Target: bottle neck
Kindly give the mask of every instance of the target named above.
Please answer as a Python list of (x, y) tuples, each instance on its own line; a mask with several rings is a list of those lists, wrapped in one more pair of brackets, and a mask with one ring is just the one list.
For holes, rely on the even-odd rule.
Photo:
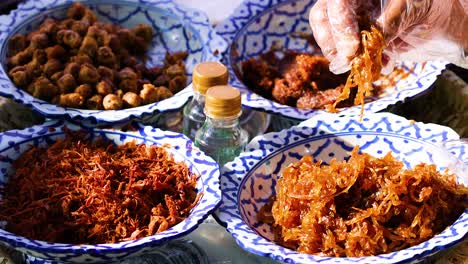
[(239, 119), (238, 117), (222, 118), (214, 118), (206, 116), (206, 123), (214, 127), (221, 128), (230, 128), (234, 127), (239, 126)]
[(199, 103), (204, 103), (205, 101), (205, 95), (200, 93), (201, 92), (194, 91), (193, 94), (193, 100)]

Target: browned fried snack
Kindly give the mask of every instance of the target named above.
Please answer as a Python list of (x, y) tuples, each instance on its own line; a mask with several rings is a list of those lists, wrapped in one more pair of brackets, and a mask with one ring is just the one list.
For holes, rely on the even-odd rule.
[[(92, 10), (80, 3), (73, 3), (68, 10), (66, 19), (58, 20), (51, 18), (46, 18), (37, 29), (25, 35), (18, 34), (9, 39), (8, 58), (9, 75), (15, 85), (52, 103), (68, 102), (68, 98), (79, 98), (68, 94), (76, 93), (83, 97), (85, 103), (62, 103), (63, 106), (85, 108), (100, 109), (104, 108), (102, 101), (105, 96), (112, 93), (116, 95), (121, 99), (127, 91), (131, 93), (126, 103), (119, 107), (130, 107), (137, 106), (145, 102), (156, 102), (152, 100), (136, 99), (135, 95), (139, 96), (144, 84), (155, 83), (169, 88), (172, 94), (176, 93), (186, 86), (187, 80), (184, 61), (188, 53), (182, 52), (173, 54), (167, 53), (163, 65), (158, 67), (159, 70), (149, 70), (145, 65), (146, 59), (143, 55), (148, 49), (154, 35), (152, 27), (141, 23), (132, 29), (126, 29), (121, 26), (97, 21), (97, 17)], [(163, 100), (169, 93), (162, 91), (163, 96), (157, 96)], [(52, 91), (45, 91), (46, 87), (51, 87)], [(62, 101), (60, 95), (66, 95)], [(102, 96), (93, 96), (97, 94)]]
[(67, 137), (52, 144), (46, 148), (32, 147), (21, 155), (14, 163), (15, 173), (4, 189), (0, 190), (2, 198), (0, 205), (0, 220), (7, 222), (6, 230), (31, 239), (57, 243), (88, 244), (113, 243), (141, 238), (161, 232), (179, 223), (189, 216), (191, 210), (197, 203), (202, 194), (196, 192), (197, 175), (193, 174), (184, 162), (177, 162), (165, 148), (154, 145), (138, 145), (132, 142), (117, 146), (111, 142), (100, 139), (90, 142), (83, 133), (69, 131)]
[(111, 82), (106, 80), (102, 80), (104, 81), (100, 81), (96, 86), (96, 92), (104, 96), (113, 92), (113, 86)]
[(9, 71), (9, 75), (12, 79), (14, 84), (20, 86), (28, 86), (30, 83), (32, 78), (32, 74), (30, 70), (28, 70), (26, 66), (16, 66), (16, 67), (12, 69)]
[(59, 105), (66, 107), (79, 108), (84, 104), (84, 97), (82, 96), (78, 93), (70, 93), (66, 94), (61, 94), (59, 98)]
[(167, 88), (163, 86), (157, 87), (151, 84), (144, 84), (143, 87), (144, 87), (140, 92), (140, 96), (144, 104), (148, 104), (154, 102), (156, 102), (169, 97), (172, 96), (172, 92)]
[(70, 74), (65, 74), (57, 80), (57, 86), (59, 87), (60, 91), (62, 94), (66, 94), (74, 90), (76, 86), (76, 82), (74, 77)]
[(334, 102), (340, 93), (331, 90), (342, 90), (342, 86), (346, 81), (347, 75), (335, 75), (328, 70), (329, 64), (327, 59), (322, 56), (296, 52), (292, 51), (286, 51), (283, 58), (278, 58), (273, 51), (262, 54), (259, 58), (250, 58), (242, 63), (243, 79), (247, 86), (257, 93), (267, 98), (271, 98), (280, 103), (305, 109), (319, 109), (323, 108), (331, 102)]
[(96, 110), (102, 110), (103, 108), (103, 96), (98, 94), (95, 94), (86, 101), (86, 103), (87, 109)]
[(103, 99), (103, 106), (105, 110), (117, 110), (122, 108), (123, 107), (123, 103), (122, 98), (115, 94), (107, 94)]
[(142, 102), (142, 99), (136, 94), (132, 92), (126, 92), (122, 97), (122, 99), (124, 106), (128, 107), (128, 108), (140, 106)]
[(79, 94), (85, 98), (86, 99), (92, 96), (94, 91), (93, 90), (91, 86), (92, 85), (87, 84), (83, 84), (76, 87), (74, 92)]

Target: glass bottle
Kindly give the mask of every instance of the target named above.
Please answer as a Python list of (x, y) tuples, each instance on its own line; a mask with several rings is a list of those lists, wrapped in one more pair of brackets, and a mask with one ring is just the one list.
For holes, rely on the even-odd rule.
[(218, 85), (227, 85), (229, 76), (227, 68), (222, 64), (218, 62), (203, 62), (196, 65), (194, 68), (192, 76), (193, 96), (191, 101), (184, 107), (183, 112), (184, 117), (183, 120), (183, 133), (191, 139), (194, 140), (196, 131), (202, 126), (205, 120), (204, 108), (205, 102), (205, 93), (210, 87)]
[(238, 89), (225, 85), (211, 87), (206, 93), (206, 98), (204, 112), (206, 116), (204, 124), (197, 132), (195, 138), (195, 145), (216, 161), (217, 161), (220, 167), (232, 160), (243, 150), (248, 140), (248, 135), (246, 131), (242, 129), (239, 123), (239, 118), (242, 112), (241, 101), (241, 95)]

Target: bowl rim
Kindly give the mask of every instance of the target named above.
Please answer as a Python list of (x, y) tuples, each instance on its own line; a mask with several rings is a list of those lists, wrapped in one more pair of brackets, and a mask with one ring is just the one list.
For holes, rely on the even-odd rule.
[[(244, 84), (235, 68), (234, 64), (233, 55), (238, 51), (235, 51), (236, 41), (248, 27), (252, 23), (258, 18), (281, 6), (287, 5), (298, 1), (296, 0), (272, 0), (268, 1), (258, 0), (245, 0), (237, 7), (231, 15), (216, 26), (217, 33), (228, 41), (229, 46), (223, 56), (223, 60), (228, 68), (231, 77), (229, 81), (231, 85), (240, 89), (242, 93), (242, 104), (247, 107), (273, 114), (278, 114), (285, 117), (294, 119), (303, 120), (319, 115), (329, 113), (325, 110), (319, 109), (310, 109), (308, 110), (281, 104), (275, 101), (266, 98), (254, 92)], [(371, 101), (364, 104), (365, 112), (378, 112), (398, 102), (413, 98), (420, 95), (430, 88), (437, 78), (445, 68), (448, 62), (444, 61), (431, 61), (426, 63), (424, 67), (431, 68), (428, 72), (422, 71), (412, 83), (416, 84), (417, 86), (398, 89), (394, 93), (386, 95)], [(340, 115), (355, 115), (361, 111), (361, 105), (355, 105), (355, 106), (338, 109)], [(308, 0), (309, 2), (313, 3), (317, 0)], [(424, 65), (417, 62), (416, 66)]]
[[(145, 126), (135, 122), (131, 124), (137, 131), (120, 131), (117, 126), (109, 128), (98, 128), (62, 120), (49, 120), (43, 124), (20, 130), (12, 130), (0, 133), (1, 138), (0, 153), (19, 145), (26, 144), (34, 144), (34, 140), (50, 136), (63, 135), (65, 127), (72, 130), (84, 130), (91, 134), (98, 135), (108, 134), (125, 136), (144, 141), (143, 144), (170, 147), (166, 150), (173, 155), (185, 158), (183, 162), (187, 163), (194, 167), (200, 175), (196, 185), (202, 183), (203, 195), (191, 211), (198, 209), (205, 211), (197, 215), (191, 215), (167, 230), (157, 234), (133, 240), (114, 243), (86, 244), (51, 243), (44, 241), (31, 239), (17, 235), (1, 228), (0, 239), (1, 243), (34, 256), (35, 251), (41, 254), (46, 253), (59, 254), (63, 253), (84, 254), (100, 254), (130, 252), (135, 252), (147, 246), (153, 246), (186, 235), (195, 229), (218, 207), (221, 200), (221, 192), (219, 184), (220, 173), (218, 164), (210, 157), (204, 154), (201, 150), (194, 146), (192, 141), (183, 134), (163, 130), (149, 126)], [(181, 232), (173, 229), (177, 226), (181, 226)]]
[[(183, 89), (169, 98), (154, 103), (132, 108), (117, 110), (94, 110), (63, 107), (45, 101), (35, 97), (13, 84), (7, 73), (7, 68), (4, 60), (0, 65), (0, 95), (9, 98), (30, 108), (44, 117), (53, 119), (62, 118), (73, 120), (91, 121), (91, 123), (108, 124), (121, 123), (135, 119), (143, 119), (155, 114), (180, 109), (188, 100), (192, 94), (191, 82)], [(221, 53), (227, 49), (227, 42), (212, 28), (207, 15), (203, 11), (182, 6), (170, 0), (148, 0), (144, 1), (132, 0), (120, 0), (120, 4), (137, 7), (139, 11), (151, 10), (159, 12), (165, 12), (169, 16), (177, 19), (199, 39), (202, 45), (201, 50), (201, 61), (221, 61)], [(66, 0), (27, 0), (20, 3), (17, 8), (13, 10), (7, 15), (0, 16), (0, 27), (5, 29), (0, 31), (0, 40), (1, 56), (6, 58), (6, 52), (8, 41), (18, 30), (23, 29), (29, 20), (36, 17), (43, 17), (47, 13), (66, 8), (74, 2)], [(115, 4), (116, 0), (81, 0), (82, 3), (94, 5), (104, 5)], [(189, 79), (192, 74), (187, 74)], [(220, 51), (217, 55), (215, 51)]]
[[(444, 232), (448, 232), (448, 228), (434, 237), (420, 244), (402, 250), (374, 256), (354, 258), (344, 257), (340, 258), (326, 257), (315, 255), (302, 254), (294, 250), (285, 248), (267, 239), (252, 229), (244, 220), (245, 215), (240, 204), (241, 187), (257, 167), (261, 165), (273, 156), (278, 155), (286, 149), (325, 137), (333, 137), (338, 138), (342, 135), (359, 135), (365, 132), (369, 132), (403, 138), (424, 143), (434, 147), (444, 149), (439, 144), (448, 141), (455, 142), (454, 147), (459, 147), (468, 150), (468, 144), (461, 142), (457, 133), (450, 128), (434, 124), (416, 123), (399, 116), (389, 113), (366, 114), (367, 121), (360, 123), (359, 116), (338, 117), (332, 113), (318, 118), (312, 118), (296, 126), (277, 132), (273, 132), (257, 137), (248, 144), (245, 151), (233, 161), (225, 165), (222, 169), (220, 181), (223, 194), (221, 204), (214, 214), (215, 218), (234, 238), (237, 244), (246, 250), (255, 254), (290, 263), (309, 263), (314, 261), (332, 263), (392, 263), (407, 262), (428, 256), (440, 250), (446, 249), (468, 237), (468, 228), (464, 229), (464, 234), (456, 234), (462, 236), (445, 242)], [(461, 228), (468, 220), (468, 208), (459, 217), (451, 226), (455, 225)], [(468, 152), (460, 151), (458, 158), (463, 158), (464, 163), (468, 165)], [(433, 131), (424, 136), (418, 133), (429, 128)], [(339, 120), (340, 125), (334, 125), (336, 120)], [(429, 245), (428, 241), (436, 241)], [(433, 138), (437, 142), (430, 142)], [(455, 237), (450, 233), (448, 237)], [(261, 246), (252, 247), (259, 244), (260, 242)], [(411, 135), (405, 134), (411, 131)]]

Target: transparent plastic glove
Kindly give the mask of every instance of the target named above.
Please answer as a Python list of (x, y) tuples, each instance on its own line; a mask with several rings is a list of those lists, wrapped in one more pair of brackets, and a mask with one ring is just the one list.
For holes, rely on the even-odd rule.
[(336, 74), (345, 72), (349, 70), (350, 62), (354, 57), (359, 47), (360, 35), (357, 18), (361, 16), (367, 16), (383, 30), (387, 44), (384, 54), (385, 72), (392, 71), (395, 60), (427, 61), (435, 59), (448, 61), (463, 67), (468, 67), (468, 62), (464, 51), (468, 49), (468, 0), (389, 0), (385, 1), (365, 0), (318, 0), (309, 13), (309, 19), (315, 38), (323, 53), (330, 61), (330, 70)]

